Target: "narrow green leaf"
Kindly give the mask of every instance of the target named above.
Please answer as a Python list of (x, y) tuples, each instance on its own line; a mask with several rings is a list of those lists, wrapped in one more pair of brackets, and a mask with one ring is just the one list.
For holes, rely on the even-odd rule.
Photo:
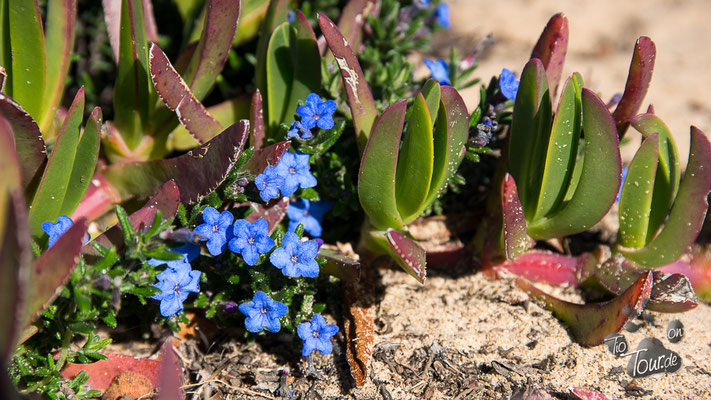
[(136, 232), (133, 227), (132, 222), (128, 215), (123, 207), (117, 205), (115, 208), (115, 213), (118, 220), (118, 225), (120, 226), (124, 241), (124, 245), (128, 247), (133, 243), (133, 239), (136, 235)]
[(658, 150), (659, 134), (652, 134), (646, 138), (638, 150), (628, 169), (627, 175), (621, 192), (619, 206), (619, 227), (617, 241), (620, 246), (631, 248), (642, 248), (647, 242), (647, 237), (651, 205), (654, 194), (655, 177), (658, 166)]
[(572, 198), (557, 212), (529, 224), (528, 232), (533, 239), (542, 239), (566, 236), (584, 231), (599, 221), (607, 212), (615, 200), (620, 185), (621, 159), (619, 151), (619, 142), (614, 122), (604, 103), (591, 90), (583, 89), (582, 97), (583, 111), (583, 129), (585, 141), (585, 153), (581, 175)]
[(645, 137), (657, 132), (659, 136), (659, 162), (654, 182), (654, 195), (652, 201), (647, 240), (649, 242), (661, 226), (666, 218), (677, 194), (680, 182), (681, 173), (680, 162), (677, 147), (671, 133), (663, 121), (653, 114), (640, 114), (632, 120), (632, 125)]
[(400, 100), (385, 110), (375, 123), (364, 150), (360, 165), (358, 185), (359, 200), (374, 227), (384, 230), (388, 228), (400, 229), (403, 224), (397, 208), (395, 187), (399, 145), (404, 123), (407, 100)]
[(413, 106), (405, 137), (403, 141), (399, 155), (396, 178), (396, 198), (398, 209), (405, 225), (419, 216), (426, 206), (425, 202), (432, 177), (434, 150), (432, 121), (424, 98), (422, 93), (418, 93)]
[(84, 108), (84, 91), (82, 87), (77, 94), (68, 112), (53, 148), (49, 160), (34, 198), (31, 203), (29, 218), (32, 235), (36, 237), (42, 235), (41, 223), (48, 221), (55, 222), (60, 214), (69, 185), (71, 175), (80, 138), (80, 131)]
[(704, 220), (708, 207), (707, 197), (711, 189), (711, 144), (702, 131), (692, 125), (691, 132), (690, 150), (688, 164), (677, 195), (668, 218), (662, 229), (646, 247), (639, 249), (618, 248), (620, 252), (626, 257), (640, 264), (650, 267), (655, 267), (671, 263), (678, 259), (691, 246), (698, 235)]
[(566, 81), (558, 106), (558, 110), (554, 119), (545, 160), (545, 165), (542, 172), (541, 187), (536, 212), (530, 219), (534, 221), (538, 218), (544, 216), (557, 209), (563, 201), (566, 190), (571, 179), (576, 159), (582, 121), (582, 79), (579, 75), (575, 75)]
[(267, 52), (271, 36), (273, 32), (278, 26), (287, 21), (288, 5), (288, 0), (270, 0), (266, 14), (262, 23), (258, 41), (256, 54), (257, 64), (255, 68), (255, 82), (257, 87), (264, 95), (267, 90)]
[(434, 79), (428, 79), (422, 89), (422, 95), (424, 96), (432, 126), (434, 126), (438, 115), (440, 103), (441, 95), (441, 89), (440, 85), (438, 81)]

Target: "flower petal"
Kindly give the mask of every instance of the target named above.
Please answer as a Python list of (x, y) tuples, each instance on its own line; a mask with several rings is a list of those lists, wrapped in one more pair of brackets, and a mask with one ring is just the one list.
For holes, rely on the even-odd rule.
[(212, 225), (216, 224), (219, 219), (219, 215), (218, 211), (214, 208), (209, 206), (204, 209), (202, 214), (204, 222)]
[(259, 254), (256, 248), (256, 246), (252, 245), (246, 245), (243, 249), (241, 254), (245, 263), (253, 267), (257, 262), (259, 258)]
[(281, 269), (285, 267), (289, 261), (290, 256), (287, 251), (282, 248), (277, 248), (269, 257), (270, 261), (273, 265), (279, 269)]
[(302, 349), (302, 356), (306, 357), (310, 355), (316, 348), (316, 342), (315, 338), (311, 337), (312, 338), (308, 338), (304, 339), (304, 341)]

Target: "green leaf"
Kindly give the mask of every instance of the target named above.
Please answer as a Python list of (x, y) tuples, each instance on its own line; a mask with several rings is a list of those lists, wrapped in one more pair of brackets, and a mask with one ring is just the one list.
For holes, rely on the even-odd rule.
[(418, 93), (413, 106), (405, 137), (403, 141), (399, 155), (396, 177), (396, 199), (399, 213), (403, 219), (403, 223), (407, 224), (419, 216), (426, 206), (425, 202), (431, 182), (433, 167), (434, 150), (432, 120), (422, 93)]
[(424, 96), (427, 108), (429, 115), (433, 128), (436, 121), (438, 115), (441, 97), (441, 89), (440, 85), (438, 81), (434, 79), (428, 79), (422, 89), (422, 95)]
[(76, 152), (68, 184), (68, 189), (64, 196), (64, 200), (60, 209), (60, 215), (71, 215), (77, 207), (87, 190), (92, 179), (97, 162), (99, 153), (100, 135), (102, 123), (102, 114), (101, 109), (97, 107), (93, 111), (86, 125), (77, 145)]
[(400, 229), (403, 223), (397, 208), (396, 197), (396, 173), (398, 158), (398, 153), (406, 110), (407, 100), (400, 100), (385, 110), (375, 123), (362, 155), (359, 173), (358, 192), (360, 202), (370, 221), (376, 228), (384, 230), (388, 228)]
[(650, 212), (654, 194), (655, 177), (658, 166), (658, 134), (652, 134), (646, 138), (638, 150), (628, 169), (627, 175), (621, 192), (619, 206), (619, 227), (617, 241), (620, 246), (631, 248), (642, 248), (647, 242)]
[(583, 111), (583, 129), (585, 141), (585, 152), (582, 171), (573, 196), (559, 211), (551, 215), (529, 223), (528, 232), (533, 239), (542, 239), (566, 236), (584, 231), (599, 221), (607, 212), (615, 200), (620, 185), (621, 159), (619, 151), (619, 142), (614, 122), (604, 103), (591, 90), (583, 89), (582, 97)]
[(502, 232), (506, 259), (512, 260), (523, 254), (530, 246), (531, 242), (528, 237), (526, 227), (526, 222), (521, 204), (518, 196), (516, 184), (511, 175), (507, 173), (502, 181), (501, 192), (501, 204), (503, 216)]
[(288, 0), (270, 0), (266, 14), (262, 23), (256, 52), (257, 64), (255, 68), (255, 82), (257, 87), (263, 95), (267, 92), (267, 50), (274, 30), (282, 23), (287, 22), (288, 4)]
[(627, 258), (648, 267), (656, 267), (674, 262), (691, 246), (698, 235), (704, 220), (708, 207), (707, 197), (711, 189), (711, 144), (703, 132), (692, 126), (688, 165), (680, 186), (676, 199), (666, 222), (661, 230), (648, 245), (640, 249), (630, 249), (621, 247), (617, 249)]
[(577, 150), (582, 122), (582, 78), (577, 74), (567, 80), (563, 90), (556, 115), (553, 122), (541, 180), (541, 187), (536, 212), (529, 220), (533, 221), (540, 217), (547, 215), (558, 208), (562, 202), (572, 175), (577, 155)]
[(652, 202), (646, 241), (649, 242), (664, 222), (675, 199), (679, 188), (681, 172), (678, 150), (672, 135), (666, 125), (656, 116), (652, 114), (642, 114), (632, 119), (632, 124), (645, 138), (657, 132), (659, 136), (659, 161), (654, 182), (654, 194)]
[(56, 222), (58, 216), (62, 215), (64, 200), (68, 190), (77, 150), (80, 140), (80, 131), (84, 107), (84, 91), (82, 87), (77, 94), (67, 114), (54, 146), (35, 196), (31, 203), (29, 218), (32, 235), (38, 237), (42, 235), (41, 223), (47, 221)]

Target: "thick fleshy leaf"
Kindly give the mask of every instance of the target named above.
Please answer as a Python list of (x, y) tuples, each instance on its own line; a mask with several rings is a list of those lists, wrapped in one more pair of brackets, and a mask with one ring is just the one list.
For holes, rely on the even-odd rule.
[(540, 290), (524, 279), (517, 279), (517, 285), (532, 297), (542, 301), (547, 309), (551, 310), (559, 319), (567, 325), (575, 341), (584, 346), (595, 346), (603, 343), (606, 336), (621, 330), (627, 321), (639, 315), (643, 310), (650, 296), (652, 285), (652, 273), (650, 272), (637, 280), (632, 286), (619, 296), (607, 302), (586, 304), (577, 304), (558, 299)]
[(641, 106), (650, 84), (654, 67), (656, 52), (656, 48), (654, 42), (648, 37), (642, 36), (636, 41), (624, 92), (613, 114), (614, 119), (617, 127), (619, 138), (623, 138), (630, 124), (630, 123), (637, 113)]
[(61, 371), (61, 376), (66, 379), (73, 379), (82, 371), (88, 375), (87, 385), (96, 390), (105, 391), (116, 377), (123, 372), (130, 371), (144, 376), (156, 387), (159, 385), (161, 361), (144, 358), (137, 358), (129, 355), (117, 354), (105, 354), (107, 359), (88, 364), (76, 363), (68, 363)]
[(81, 137), (81, 123), (83, 118), (84, 104), (84, 91), (82, 87), (77, 94), (67, 114), (54, 146), (37, 191), (31, 202), (31, 206), (29, 214), (30, 228), (33, 236), (38, 237), (43, 234), (40, 223), (48, 221), (56, 222), (57, 218), (61, 214), (65, 196), (69, 189), (73, 190), (69, 185)]
[(422, 89), (422, 94), (424, 97), (432, 124), (433, 128), (438, 116), (441, 97), (441, 87), (438, 81), (435, 79), (429, 78), (426, 82)]
[(88, 223), (86, 219), (80, 219), (73, 224), (55, 243), (36, 260), (28, 284), (28, 293), (22, 327), (29, 325), (43, 309), (49, 305), (59, 293), (61, 286), (65, 284), (77, 262), (87, 230)]
[(512, 260), (522, 255), (531, 245), (527, 232), (526, 222), (522, 206), (518, 196), (516, 184), (512, 176), (507, 173), (502, 181), (501, 194), (503, 221), (503, 237), (505, 253), (507, 260)]
[(263, 148), (255, 150), (251, 157), (240, 170), (240, 172), (246, 172), (255, 177), (264, 172), (267, 166), (275, 166), (279, 161), (284, 153), (289, 149), (291, 142), (289, 141), (284, 141), (282, 142), (276, 143)]
[(450, 179), (456, 172), (464, 157), (465, 153), (464, 145), (468, 137), (468, 112), (465, 104), (459, 93), (450, 86), (442, 86), (441, 91), (441, 99), (434, 131), (434, 160), (432, 178), (426, 201), (426, 207), (432, 204), (446, 186)]
[(184, 81), (188, 83), (191, 91), (197, 99), (201, 100), (207, 95), (214, 84), (217, 77), (221, 72), (226, 61), (237, 29), (237, 24), (240, 13), (240, 0), (208, 0), (205, 5), (206, 10), (202, 33), (191, 60), (183, 74)]
[(675, 201), (668, 218), (661, 230), (644, 248), (638, 249), (619, 248), (620, 252), (626, 257), (640, 264), (650, 267), (654, 267), (671, 263), (680, 257), (696, 239), (702, 226), (708, 207), (707, 197), (711, 189), (711, 144), (702, 131), (692, 125), (688, 164)]
[(707, 301), (711, 300), (711, 253), (708, 246), (703, 247), (695, 247), (690, 254), (690, 261), (678, 260), (670, 264), (658, 268), (658, 271), (674, 275), (678, 275), (682, 274), (688, 278), (696, 293), (701, 299)]
[(526, 217), (529, 222), (535, 213), (540, 186), (541, 172), (543, 170), (551, 123), (551, 100), (544, 68), (542, 62), (537, 59), (532, 59), (527, 63), (522, 72), (513, 112), (513, 117), (508, 146), (509, 156), (509, 171), (517, 183), (519, 195)]
[(43, 114), (39, 123), (42, 132), (48, 131), (51, 125), (63, 95), (66, 78), (69, 70), (75, 37), (77, 13), (77, 0), (58, 0), (47, 2), (46, 35), (46, 56), (49, 61), (46, 66), (46, 75), (43, 104), (42, 108)]
[(326, 264), (321, 267), (321, 272), (330, 275), (335, 276), (346, 281), (358, 281), (360, 278), (360, 262), (357, 261), (343, 254), (336, 250), (326, 248), (322, 246), (319, 250), (318, 255), (326, 259)]
[(0, 169), (3, 173), (0, 176), (0, 233), (4, 232), (6, 225), (11, 218), (6, 214), (9, 206), (11, 195), (18, 190), (22, 191), (21, 173), (20, 160), (14, 149), (14, 139), (12, 130), (8, 129), (0, 129)]
[[(142, 208), (134, 212), (128, 217), (132, 227), (137, 232), (147, 230), (153, 224), (157, 210), (161, 212), (161, 219), (168, 220), (174, 218), (180, 203), (180, 193), (176, 183), (172, 180), (168, 180)], [(125, 244), (123, 235), (120, 225), (116, 224), (101, 235), (95, 238), (93, 241), (106, 247), (115, 247), (119, 250), (123, 248)], [(90, 243), (83, 247), (82, 252), (86, 254), (99, 255)]]
[(181, 203), (187, 204), (200, 200), (220, 185), (239, 157), (248, 136), (249, 126), (248, 121), (241, 121), (228, 128), (222, 133), (202, 146), (175, 158), (142, 162), (136, 162), (111, 166), (102, 171), (107, 180), (125, 197), (153, 193), (167, 181), (174, 179), (180, 191)]
[(582, 94), (583, 82), (579, 74), (574, 74), (565, 84), (554, 120), (549, 139), (544, 168), (542, 172), (541, 187), (536, 211), (531, 220), (548, 215), (551, 211), (555, 211), (562, 203), (572, 176), (578, 152), (578, 146), (582, 121)]
[(540, 239), (560, 237), (581, 232), (594, 225), (605, 215), (612, 205), (616, 197), (620, 185), (621, 163), (621, 157), (619, 151), (619, 141), (612, 118), (604, 103), (591, 90), (583, 89), (582, 97), (583, 111), (583, 129), (585, 140), (585, 153), (581, 175), (571, 199), (556, 213), (548, 217), (529, 223), (528, 234), (535, 239)]
[(371, 223), (378, 229), (384, 230), (389, 228), (400, 229), (403, 225), (396, 203), (396, 173), (398, 158), (398, 154), (406, 110), (407, 100), (400, 100), (385, 110), (375, 123), (362, 155), (359, 173), (358, 186), (359, 200)]
[(269, 0), (252, 0), (244, 2), (243, 1), (241, 13), (238, 23), (238, 29), (233, 42), (233, 48), (251, 40), (258, 35), (263, 22), (269, 8), (270, 2)]
[(277, 200), (271, 201), (266, 205), (258, 203), (248, 203), (252, 209), (251, 213), (244, 218), (251, 223), (261, 218), (266, 219), (269, 229), (268, 231), (270, 235), (276, 227), (283, 219), (286, 215), (286, 211), (289, 204), (289, 197), (282, 197)]
[(315, 36), (308, 22), (303, 14), (297, 10), (294, 24), (284, 23), (275, 29), (270, 40), (266, 59), (267, 79), (267, 91), (262, 93), (266, 100), (267, 128), (268, 136), (276, 139), (276, 135), (280, 132), (280, 123), (290, 121), (300, 101), (305, 101), (308, 95), (319, 90), (321, 82), (321, 63)]
[(90, 221), (94, 221), (112, 209), (114, 205), (120, 203), (123, 197), (113, 185), (107, 181), (103, 174), (97, 171), (91, 179), (91, 183), (83, 197), (71, 216), (71, 220), (77, 220), (82, 217), (86, 218)]
[(5, 44), (13, 43), (0, 51), (0, 64), (6, 69), (8, 77), (5, 84), (5, 93), (11, 97), (29, 113), (35, 121), (40, 121), (43, 114), (43, 101), (45, 94), (45, 72), (46, 68), (45, 41), (40, 10), (37, 0), (8, 0), (3, 2), (3, 12), (7, 12), (2, 23), (2, 39)]
[(389, 245), (391, 253), (394, 257), (395, 261), (409, 274), (415, 278), (419, 283), (424, 284), (426, 277), (426, 252), (416, 241), (396, 230), (390, 229), (385, 234)]
[(680, 182), (681, 170), (677, 147), (671, 133), (665, 124), (655, 115), (647, 113), (636, 116), (631, 123), (645, 138), (657, 132), (659, 139), (659, 161), (657, 167), (657, 172), (654, 181), (654, 192), (649, 219), (649, 226), (647, 237), (647, 241), (651, 240), (665, 220), (677, 194)]
[(213, 117), (209, 113), (191, 91), (189, 87), (173, 67), (165, 54), (155, 42), (150, 49), (150, 66), (151, 78), (158, 94), (168, 108), (174, 111), (182, 125), (187, 129), (200, 144), (205, 143), (223, 131), (222, 125)]
[(601, 393), (593, 390), (579, 387), (571, 389), (571, 393), (580, 400), (610, 400), (608, 397)]
[(426, 206), (425, 202), (431, 182), (433, 168), (434, 148), (432, 123), (423, 93), (418, 93), (411, 111), (411, 115), (399, 154), (396, 177), (396, 197), (398, 210), (405, 225), (419, 216)]
[(551, 96), (555, 96), (561, 77), (566, 55), (569, 35), (568, 22), (567, 18), (563, 13), (558, 13), (551, 17), (543, 31), (531, 54), (531, 59), (540, 59), (544, 66), (549, 86), (552, 87)]
[(532, 250), (493, 268), (499, 273), (505, 275), (510, 274), (536, 282), (542, 282), (554, 285), (558, 285), (573, 286), (577, 284), (579, 272), (581, 267), (579, 263), (584, 262), (584, 258), (574, 257), (543, 251)]
[(628, 169), (627, 176), (623, 185), (619, 205), (619, 228), (616, 242), (621, 246), (629, 248), (642, 248), (647, 242), (651, 204), (655, 193), (654, 186), (658, 163), (658, 134), (652, 134), (646, 138), (638, 150)]
[(162, 359), (160, 371), (159, 391), (158, 400), (185, 400), (185, 394), (182, 388), (182, 369), (174, 353), (172, 340), (166, 340), (162, 346)]
[(363, 152), (378, 115), (374, 99), (355, 54), (348, 42), (330, 19), (322, 13), (318, 13), (318, 21), (322, 32), (333, 55), (340, 69), (344, 87), (353, 118), (359, 149)]
[(22, 183), (23, 187), (27, 187), (36, 175), (40, 173), (41, 167), (47, 162), (46, 150), (42, 135), (37, 125), (30, 115), (18, 104), (14, 100), (7, 96), (0, 94), (0, 128), (14, 138), (14, 145), (19, 162), (22, 178)]
[(251, 126), (250, 139), (249, 144), (256, 149), (260, 149), (263, 147), (266, 137), (265, 124), (263, 112), (263, 105), (261, 93), (257, 88), (252, 97), (250, 105), (250, 118)]
[[(257, 60), (257, 64), (255, 70), (255, 81), (257, 88), (261, 91), (263, 95), (267, 92), (267, 69), (266, 65), (267, 59), (267, 51), (272, 33), (278, 26), (287, 21), (289, 0), (270, 0), (266, 14), (262, 22), (258, 40), (256, 56)], [(247, 8), (250, 2), (247, 2)]]
[[(233, 99), (228, 100), (213, 106), (207, 107), (207, 113), (216, 119), (218, 123), (224, 126), (229, 126), (242, 119), (250, 119), (250, 98), (247, 94)], [(197, 141), (182, 125), (178, 125), (168, 136), (169, 146), (170, 149), (182, 151), (192, 149), (200, 145)]]
[[(118, 65), (119, 59), (119, 54), (121, 22), (121, 10), (122, 0), (102, 0), (102, 4), (110, 43), (114, 56), (114, 60)], [(151, 0), (142, 0), (146, 37), (148, 41), (157, 42), (158, 40), (157, 26), (154, 15)]]
[(352, 48), (358, 49), (361, 42), (362, 34), (362, 29), (367, 19), (367, 15), (375, 15), (379, 8), (379, 2), (376, 0), (349, 0), (341, 12), (338, 24), (338, 28)]

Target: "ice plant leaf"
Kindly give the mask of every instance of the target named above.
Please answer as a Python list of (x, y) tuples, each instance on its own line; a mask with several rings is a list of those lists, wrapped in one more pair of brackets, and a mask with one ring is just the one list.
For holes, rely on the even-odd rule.
[(527, 63), (522, 72), (513, 112), (513, 117), (509, 141), (509, 171), (517, 183), (520, 198), (529, 223), (534, 213), (540, 185), (540, 172), (543, 168), (544, 159), (550, 133), (551, 113), (551, 99), (543, 65), (539, 59), (532, 59)]
[(607, 335), (620, 331), (628, 320), (635, 317), (641, 313), (649, 299), (652, 287), (652, 273), (648, 272), (637, 280), (632, 286), (619, 296), (609, 301), (600, 303), (582, 304), (571, 303), (557, 298), (542, 291), (523, 279), (517, 279), (517, 286), (527, 292), (530, 296), (543, 302), (546, 308), (552, 311), (556, 317), (567, 325), (575, 341), (584, 346), (593, 346), (602, 344)]
[(677, 260), (677, 261), (659, 268), (657, 271), (674, 275), (683, 275), (687, 277), (696, 292), (701, 299), (706, 301), (711, 300), (711, 253), (708, 246), (696, 247), (691, 251), (690, 257), (690, 261)]
[(560, 99), (557, 112), (554, 119), (547, 150), (540, 191), (536, 212), (532, 220), (542, 217), (557, 209), (563, 201), (569, 183), (571, 179), (578, 152), (578, 145), (582, 120), (582, 95), (583, 81), (578, 73), (567, 80)]
[(411, 112), (411, 116), (399, 154), (396, 177), (396, 197), (398, 209), (405, 225), (419, 216), (426, 206), (425, 201), (429, 190), (433, 167), (434, 149), (432, 123), (426, 103), (422, 93), (418, 93)]
[(681, 172), (678, 150), (672, 135), (666, 125), (656, 116), (652, 114), (642, 114), (635, 117), (631, 122), (634, 128), (647, 137), (655, 133), (659, 134), (659, 159), (656, 175), (654, 179), (654, 192), (649, 219), (649, 227), (647, 231), (647, 241), (651, 240), (665, 220), (677, 194), (680, 182)]
[(81, 219), (73, 224), (71, 228), (61, 235), (54, 245), (42, 254), (35, 262), (29, 281), (27, 300), (22, 326), (26, 327), (35, 319), (42, 309), (49, 305), (59, 293), (61, 286), (65, 284), (77, 262), (87, 230), (88, 223), (86, 219)]
[(441, 90), (441, 99), (434, 131), (434, 160), (432, 178), (425, 203), (428, 207), (440, 194), (447, 184), (451, 177), (455, 174), (465, 155), (464, 146), (468, 136), (468, 112), (465, 104), (459, 93), (450, 86), (443, 86)]
[[(266, 61), (267, 57), (267, 51), (271, 37), (273, 32), (278, 26), (287, 21), (288, 7), (289, 3), (288, 0), (270, 0), (266, 14), (261, 24), (256, 54), (257, 62), (255, 70), (255, 82), (258, 89), (264, 94), (266, 93), (267, 83)], [(247, 5), (248, 8), (250, 2)]]
[(66, 78), (69, 70), (75, 37), (77, 13), (77, 0), (59, 0), (47, 2), (46, 35), (46, 55), (48, 62), (46, 68), (46, 75), (43, 104), (42, 108), (43, 112), (42, 118), (39, 122), (42, 132), (48, 132), (63, 95)]
[[(115, 62), (118, 64), (119, 60), (121, 20), (121, 12), (122, 0), (102, 0), (102, 4), (105, 22), (110, 43), (113, 53)], [(151, 0), (142, 0), (142, 4), (144, 17), (144, 22), (147, 40), (154, 42), (158, 42), (158, 36), (156, 23)]]
[(357, 261), (335, 250), (325, 248), (324, 246), (319, 249), (319, 256), (326, 259), (326, 264), (321, 267), (321, 272), (327, 274), (334, 276), (345, 281), (350, 281), (357, 282), (360, 278), (360, 262)]
[(628, 169), (627, 175), (621, 192), (619, 206), (619, 227), (617, 239), (617, 243), (621, 246), (629, 248), (641, 248), (646, 244), (648, 235), (650, 210), (653, 199), (655, 178), (658, 162), (658, 149), (659, 135), (655, 133), (647, 137), (638, 150)]
[(182, 369), (174, 353), (172, 341), (166, 340), (162, 346), (162, 359), (159, 378), (159, 389), (158, 400), (185, 400), (185, 394), (182, 389)]
[(252, 97), (250, 105), (250, 114), (251, 130), (249, 144), (256, 149), (260, 149), (264, 146), (266, 132), (263, 111), (263, 105), (261, 93), (257, 88)]
[(619, 142), (615, 128), (614, 122), (604, 103), (591, 91), (584, 88), (582, 93), (583, 115), (583, 129), (585, 141), (585, 153), (581, 175), (571, 199), (556, 213), (542, 219), (531, 222), (528, 229), (529, 235), (535, 239), (560, 237), (584, 231), (599, 221), (607, 212), (615, 200), (620, 185), (621, 163), (621, 157), (619, 151)]
[(433, 127), (437, 119), (439, 111), (441, 96), (441, 87), (439, 83), (436, 79), (428, 79), (422, 89), (422, 94), (424, 97), (431, 122)]
[(626, 257), (640, 264), (650, 267), (654, 267), (671, 263), (680, 257), (696, 239), (703, 223), (708, 207), (707, 197), (711, 189), (711, 144), (702, 131), (692, 125), (688, 164), (675, 201), (668, 218), (661, 230), (645, 247), (638, 249), (632, 249), (620, 247), (619, 251)]
[(625, 88), (623, 95), (614, 112), (613, 115), (617, 128), (619, 138), (623, 138), (633, 118), (637, 113), (642, 104), (652, 78), (656, 54), (656, 48), (654, 42), (648, 37), (642, 36), (637, 41), (635, 45)]
[(84, 89), (80, 88), (66, 116), (53, 148), (39, 186), (32, 202), (29, 214), (30, 228), (33, 236), (38, 237), (43, 234), (41, 223), (47, 221), (56, 221), (57, 217), (61, 214), (64, 198), (69, 188), (70, 179), (80, 138), (81, 129), (84, 107)]
[(169, 180), (174, 179), (180, 191), (180, 201), (185, 204), (197, 201), (213, 191), (225, 178), (239, 157), (248, 136), (249, 126), (248, 121), (244, 120), (233, 125), (204, 145), (185, 154), (174, 158), (142, 162), (136, 162), (110, 166), (103, 171), (104, 176), (112, 183), (121, 194), (126, 197), (145, 195), (154, 192)]
[(396, 230), (390, 229), (385, 234), (390, 248), (390, 252), (393, 256), (395, 260), (405, 271), (416, 279), (420, 284), (424, 284), (426, 277), (426, 252), (416, 241)]
[(14, 136), (14, 145), (19, 162), (22, 178), (22, 183), (23, 187), (27, 187), (36, 175), (40, 173), (41, 167), (47, 162), (46, 150), (42, 135), (37, 125), (30, 115), (18, 104), (12, 99), (4, 94), (0, 94), (0, 129), (6, 132), (10, 135)]
[(536, 282), (544, 282), (553, 285), (565, 285), (572, 286), (577, 284), (577, 278), (581, 261), (584, 262), (584, 257), (578, 258), (545, 251), (540, 251), (532, 250), (504, 263), (494, 267), (495, 271), (505, 274), (511, 274)]
[(571, 393), (580, 400), (610, 400), (608, 397), (601, 393), (593, 390), (579, 387), (571, 389)]
[(375, 0), (350, 0), (345, 6), (342, 11), (338, 23), (338, 28), (352, 48), (358, 49), (361, 42), (362, 34), (362, 29), (367, 20), (367, 16), (371, 15), (379, 9), (379, 2)]
[(358, 186), (359, 201), (374, 227), (384, 230), (388, 228), (400, 229), (403, 225), (396, 203), (396, 173), (400, 140), (403, 129), (407, 100), (400, 100), (385, 110), (375, 123), (362, 155), (359, 173)]
[[(246, 94), (223, 102), (207, 108), (207, 113), (216, 119), (219, 124), (223, 126), (229, 126), (237, 121), (250, 118), (250, 98)], [(188, 150), (199, 146), (197, 140), (186, 130), (184, 126), (179, 124), (168, 136), (169, 148), (176, 150)]]
[(213, 117), (209, 113), (191, 91), (189, 87), (173, 67), (165, 54), (155, 42), (150, 48), (150, 66), (151, 78), (158, 94), (168, 108), (175, 112), (181, 123), (201, 145), (205, 143), (223, 131), (222, 125)]
[(544, 66), (548, 83), (552, 89), (551, 94), (552, 98), (556, 94), (561, 77), (566, 55), (569, 36), (568, 20), (564, 14), (558, 13), (551, 17), (543, 31), (531, 54), (531, 59), (535, 58), (540, 59)]
[(362, 70), (353, 50), (341, 33), (330, 19), (322, 13), (318, 13), (318, 22), (329, 48), (334, 56), (340, 69), (344, 87), (353, 118), (359, 148), (362, 152), (365, 147), (378, 115), (378, 111), (370, 89), (366, 81)]
[(518, 196), (516, 184), (512, 176), (507, 173), (502, 181), (501, 194), (503, 221), (503, 237), (505, 253), (507, 260), (511, 260), (515, 259), (524, 253), (530, 246), (530, 242), (527, 234), (526, 223), (522, 206)]
[(283, 219), (286, 215), (286, 211), (289, 204), (289, 197), (281, 197), (279, 200), (272, 201), (265, 205), (258, 203), (249, 203), (253, 211), (244, 219), (251, 223), (252, 223), (261, 218), (266, 220), (269, 228), (267, 233), (271, 234), (276, 227)]
[(244, 165), (240, 170), (240, 172), (246, 172), (255, 177), (263, 173), (267, 166), (275, 166), (279, 161), (284, 153), (289, 149), (291, 142), (289, 141), (285, 141), (276, 143), (260, 149), (256, 149), (249, 160)]
[(45, 39), (42, 27), (42, 19), (38, 2), (23, 0), (8, 0), (3, 2), (4, 12), (8, 14), (4, 17), (2, 33), (5, 43), (13, 43), (0, 53), (0, 63), (7, 71), (8, 80), (6, 80), (4, 93), (10, 96), (28, 112), (35, 121), (41, 121), (43, 114), (43, 104), (45, 85), (46, 58), (45, 51)]

